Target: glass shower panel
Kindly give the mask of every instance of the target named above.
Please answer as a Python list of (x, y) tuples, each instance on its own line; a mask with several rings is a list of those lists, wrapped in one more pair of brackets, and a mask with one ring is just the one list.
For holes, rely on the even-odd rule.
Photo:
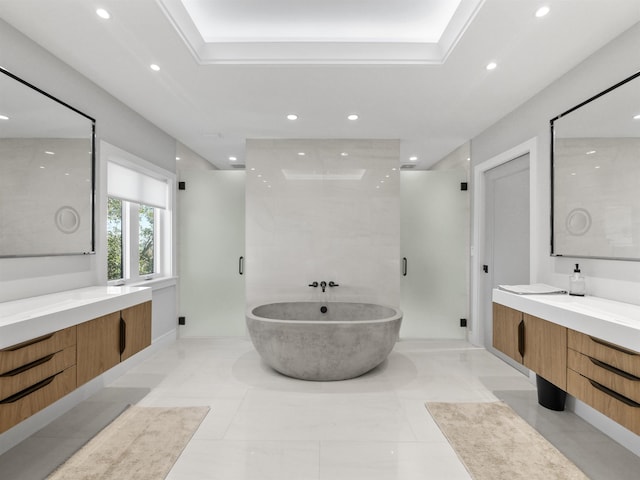
[(469, 202), (469, 192), (461, 190), (461, 182), (466, 182), (466, 172), (461, 169), (431, 171), (401, 171), (401, 242), (401, 308), (404, 314), (403, 323), (400, 334), (402, 338), (435, 338), (466, 339), (466, 328), (460, 328), (460, 319), (468, 317)]
[(185, 190), (179, 190), (177, 198), (178, 211), (179, 269), (179, 315), (185, 317), (185, 325), (180, 327), (180, 335), (184, 337), (203, 336), (245, 336), (245, 281), (241, 271), (244, 267), (245, 229), (245, 171), (194, 170), (181, 172), (180, 180), (185, 182)]

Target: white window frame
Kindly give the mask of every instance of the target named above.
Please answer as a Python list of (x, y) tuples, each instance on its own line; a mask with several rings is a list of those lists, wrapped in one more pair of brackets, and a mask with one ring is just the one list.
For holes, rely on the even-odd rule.
[[(135, 285), (146, 281), (170, 278), (174, 278), (175, 253), (173, 246), (175, 242), (175, 230), (174, 223), (176, 175), (171, 172), (103, 141), (100, 145), (100, 206), (102, 212), (99, 233), (100, 266), (96, 270), (100, 278), (97, 282), (109, 285)], [(106, 237), (108, 187), (107, 182), (107, 166), (111, 162), (167, 183), (167, 209), (154, 207), (154, 273), (147, 275), (139, 275), (139, 203), (121, 198), (123, 208), (122, 217), (123, 252), (123, 279), (107, 280), (107, 253)]]

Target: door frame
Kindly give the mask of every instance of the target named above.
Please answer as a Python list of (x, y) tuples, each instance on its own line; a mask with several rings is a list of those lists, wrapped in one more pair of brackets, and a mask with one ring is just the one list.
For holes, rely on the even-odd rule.
[(469, 340), (473, 345), (484, 346), (484, 326), (481, 321), (482, 315), (482, 290), (481, 273), (483, 260), (486, 213), (485, 196), (485, 172), (500, 165), (524, 155), (529, 154), (530, 216), (530, 283), (535, 282), (538, 277), (539, 238), (537, 234), (540, 230), (540, 194), (538, 186), (538, 181), (540, 173), (538, 158), (538, 137), (534, 137), (522, 143), (477, 165), (473, 169), (473, 184), (474, 188), (473, 207), (473, 221), (471, 255), (471, 328), (469, 334)]

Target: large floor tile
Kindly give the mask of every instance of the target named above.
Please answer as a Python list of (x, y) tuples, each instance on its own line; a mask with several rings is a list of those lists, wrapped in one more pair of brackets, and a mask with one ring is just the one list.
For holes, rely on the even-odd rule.
[(285, 479), (306, 480), (319, 480), (319, 444), (315, 442), (237, 441), (205, 440), (193, 439), (189, 444), (169, 474), (166, 480), (281, 480)]
[(471, 478), (448, 443), (444, 441), (437, 442), (322, 442), (320, 452), (320, 480), (467, 480)]

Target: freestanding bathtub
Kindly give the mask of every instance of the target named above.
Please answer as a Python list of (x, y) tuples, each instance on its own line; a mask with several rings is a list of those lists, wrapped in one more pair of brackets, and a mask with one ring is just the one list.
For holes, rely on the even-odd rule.
[(359, 376), (371, 370), (384, 361), (392, 350), (397, 340), (402, 319), (402, 312), (395, 308), (373, 304), (336, 302), (323, 303), (317, 302), (283, 302), (263, 305), (248, 309), (246, 316), (247, 327), (252, 341), (257, 351), (268, 365), (282, 374), (299, 379), (321, 381), (343, 380)]

